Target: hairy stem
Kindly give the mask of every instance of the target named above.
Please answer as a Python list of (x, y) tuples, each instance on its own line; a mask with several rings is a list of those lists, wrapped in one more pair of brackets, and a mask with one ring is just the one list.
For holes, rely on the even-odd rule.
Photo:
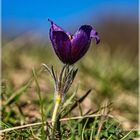
[(52, 126), (54, 126), (56, 119), (57, 114), (58, 112), (59, 106), (61, 102), (61, 98), (60, 95), (56, 95), (55, 104), (52, 117)]

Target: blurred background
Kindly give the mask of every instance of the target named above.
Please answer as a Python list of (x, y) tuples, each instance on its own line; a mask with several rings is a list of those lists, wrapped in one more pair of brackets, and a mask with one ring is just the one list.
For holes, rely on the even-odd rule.
[[(138, 0), (88, 0), (84, 1), (78, 0), (65, 1), (45, 0), (3, 0), (2, 3), (2, 76), (5, 87), (5, 93), (7, 98), (26, 81), (31, 77), (31, 71), (33, 67), (39, 69), (42, 63), (45, 63), (49, 65), (54, 65), (54, 67), (60, 69), (62, 64), (54, 54), (53, 50), (52, 50), (48, 35), (50, 24), (47, 19), (49, 18), (68, 32), (74, 33), (82, 24), (91, 24), (98, 32), (102, 41), (97, 47), (94, 40), (92, 41), (90, 50), (75, 66), (79, 68), (79, 72), (70, 93), (79, 85), (79, 90), (77, 95), (79, 96), (84, 93), (90, 88), (94, 89), (93, 92), (82, 105), (85, 111), (90, 108), (94, 110), (98, 109), (102, 104), (105, 99), (113, 103), (111, 113), (121, 121), (125, 129), (129, 129), (137, 125), (138, 121), (138, 45)], [(31, 109), (36, 117), (39, 117), (37, 102), (38, 99), (34, 93), (34, 84), (28, 92), (20, 97), (19, 104), (28, 102), (29, 106), (24, 106), (23, 111), (24, 113), (32, 116)], [(40, 79), (40, 84), (42, 92), (42, 96), (47, 100), (52, 100), (53, 82), (49, 80), (51, 78), (44, 72)]]

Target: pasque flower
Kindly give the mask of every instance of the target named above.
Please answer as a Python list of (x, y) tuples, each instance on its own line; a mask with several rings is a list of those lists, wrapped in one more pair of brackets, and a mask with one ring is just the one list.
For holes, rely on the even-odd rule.
[(88, 25), (82, 25), (77, 32), (73, 35), (68, 32), (65, 32), (61, 27), (57, 26), (54, 22), (49, 19), (48, 20), (49, 20), (51, 24), (50, 33), (49, 31), (50, 39), (51, 41), (55, 52), (61, 61), (65, 64), (73, 64), (78, 61), (81, 57), (83, 57), (89, 48), (91, 41), (92, 37), (93, 38), (96, 40), (96, 44), (98, 44), (100, 42), (100, 38), (99, 38), (98, 34), (92, 26)]

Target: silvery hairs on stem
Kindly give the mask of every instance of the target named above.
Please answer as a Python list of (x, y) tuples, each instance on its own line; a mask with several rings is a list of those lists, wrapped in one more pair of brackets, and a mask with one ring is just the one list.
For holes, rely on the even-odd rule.
[(46, 64), (43, 64), (44, 67), (47, 72), (48, 70), (48, 72), (51, 76), (53, 78), (55, 90), (55, 94), (59, 94), (62, 100), (63, 103), (64, 101), (65, 96), (72, 84), (77, 73), (78, 69), (74, 69), (74, 67), (66, 64), (64, 65), (63, 66), (60, 72), (60, 73), (59, 77), (56, 72), (55, 73), (54, 69), (52, 65), (50, 69)]

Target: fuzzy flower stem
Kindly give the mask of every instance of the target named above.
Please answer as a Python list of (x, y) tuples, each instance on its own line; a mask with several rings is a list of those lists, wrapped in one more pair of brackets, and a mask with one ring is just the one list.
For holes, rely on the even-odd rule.
[(56, 119), (57, 114), (58, 112), (59, 106), (61, 102), (61, 99), (60, 94), (57, 94), (56, 96), (54, 110), (53, 109), (52, 122), (52, 126), (54, 126)]

